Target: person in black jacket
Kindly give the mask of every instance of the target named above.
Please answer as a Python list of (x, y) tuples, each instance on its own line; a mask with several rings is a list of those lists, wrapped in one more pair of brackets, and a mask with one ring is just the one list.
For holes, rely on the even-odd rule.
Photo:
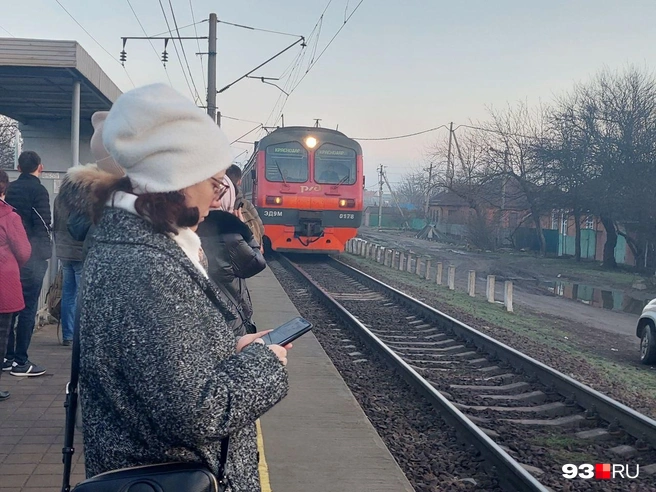
[(252, 320), (252, 302), (244, 279), (249, 278), (263, 271), (266, 267), (266, 262), (255, 239), (249, 227), (233, 214), (220, 210), (213, 210), (199, 225), (197, 232), (201, 240), (201, 244), (208, 263), (208, 275), (217, 285), (221, 291), (225, 300), (239, 316), (231, 325), (236, 336), (257, 332)]
[(48, 192), (38, 179), (44, 169), (40, 157), (35, 151), (23, 151), (19, 157), (18, 168), (21, 173), (19, 177), (7, 187), (5, 201), (16, 209), (21, 218), (32, 248), (32, 254), (29, 260), (20, 270), (20, 276), (25, 304), (25, 308), (15, 315), (9, 335), (7, 349), (2, 368), (15, 376), (39, 376), (45, 373), (45, 369), (29, 361), (27, 354), (34, 328), (39, 297), (52, 252), (51, 227), (51, 212)]

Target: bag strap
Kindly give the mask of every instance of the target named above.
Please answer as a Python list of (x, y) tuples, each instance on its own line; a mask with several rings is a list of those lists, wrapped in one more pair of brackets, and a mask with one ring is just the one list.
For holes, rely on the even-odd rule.
[[(80, 321), (82, 301), (82, 294), (86, 284), (84, 271), (83, 270), (78, 288), (75, 317), (74, 324), (74, 334), (72, 350), (71, 371), (70, 380), (66, 387), (66, 397), (64, 405), (66, 412), (66, 420), (64, 438), (64, 446), (62, 449), (64, 469), (62, 487), (62, 492), (71, 492), (70, 478), (72, 467), (72, 460), (75, 450), (73, 446), (74, 441), (76, 418), (76, 413), (78, 402), (78, 387), (80, 368)], [(227, 484), (227, 478), (225, 472), (228, 457), (229, 443), (229, 436), (221, 440), (221, 447), (218, 479), (220, 484)]]

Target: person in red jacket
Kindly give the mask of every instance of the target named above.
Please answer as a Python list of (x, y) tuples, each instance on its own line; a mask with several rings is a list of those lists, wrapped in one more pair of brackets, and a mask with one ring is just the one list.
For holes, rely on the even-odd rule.
[[(0, 170), (0, 352), (4, 354), (6, 348), (9, 330), (14, 313), (21, 311), (25, 307), (19, 269), (29, 260), (31, 253), (31, 246), (20, 217), (14, 209), (4, 201), (5, 193), (9, 180), (6, 172)], [(7, 399), (11, 395), (5, 391), (0, 391), (0, 401)]]

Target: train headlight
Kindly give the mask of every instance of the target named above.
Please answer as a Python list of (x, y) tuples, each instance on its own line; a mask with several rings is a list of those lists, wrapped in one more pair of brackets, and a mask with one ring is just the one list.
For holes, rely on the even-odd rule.
[(350, 208), (355, 207), (355, 200), (353, 199), (340, 199), (339, 202), (339, 207), (344, 208)]
[(308, 147), (312, 149), (316, 147), (317, 143), (317, 139), (315, 137), (311, 137), (311, 136), (307, 138), (306, 137), (305, 143), (307, 146)]
[(266, 199), (266, 204), (269, 205), (281, 205), (283, 201), (281, 196), (267, 196)]

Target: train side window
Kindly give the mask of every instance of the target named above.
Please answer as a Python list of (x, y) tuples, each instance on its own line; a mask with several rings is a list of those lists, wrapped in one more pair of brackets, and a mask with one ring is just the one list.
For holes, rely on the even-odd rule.
[(355, 184), (357, 176), (356, 161), (356, 153), (354, 150), (332, 144), (326, 143), (319, 148), (315, 154), (315, 161), (314, 178), (317, 183), (326, 184)]
[(287, 142), (283, 143), (269, 145), (266, 150), (266, 157), (265, 172), (267, 181), (274, 182), (288, 182), (297, 183), (306, 182), (308, 178), (308, 155), (307, 151), (300, 143), (294, 142)]

